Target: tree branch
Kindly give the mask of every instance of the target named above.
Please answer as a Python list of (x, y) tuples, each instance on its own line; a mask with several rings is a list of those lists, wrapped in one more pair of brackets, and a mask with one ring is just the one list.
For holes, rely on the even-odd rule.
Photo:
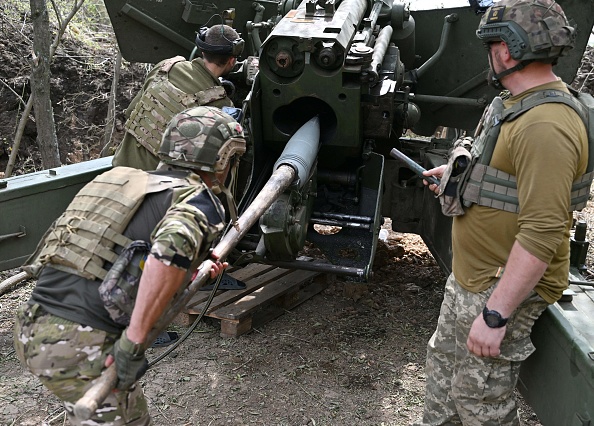
[[(54, 0), (51, 1), (59, 23), (59, 29), (49, 49), (49, 55), (47, 63), (51, 63), (56, 50), (69, 23), (83, 5), (85, 0), (75, 0), (74, 4), (69, 14), (63, 19)], [(16, 159), (24, 129), (33, 105), (33, 95), (31, 95), (25, 105), (25, 108), (19, 122), (5, 174), (5, 178), (10, 177), (12, 173)]]
[(22, 97), (13, 90), (4, 80), (0, 79), (0, 81), (7, 89), (11, 91), (20, 102), (25, 106), (26, 104)]

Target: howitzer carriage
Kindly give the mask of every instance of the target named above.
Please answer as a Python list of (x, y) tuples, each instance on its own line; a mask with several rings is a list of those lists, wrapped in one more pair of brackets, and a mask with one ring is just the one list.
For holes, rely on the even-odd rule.
[[(127, 60), (152, 63), (180, 54), (190, 58), (196, 55), (194, 40), (197, 28), (218, 14), (224, 22), (239, 30), (247, 41), (240, 68), (229, 77), (235, 87), (235, 104), (243, 108), (250, 146), (242, 168), (240, 212), (247, 210), (277, 166), (284, 163), (297, 170), (297, 181), (281, 194), (239, 243), (230, 257), (236, 265), (257, 262), (342, 274), (364, 282), (369, 279), (382, 218), (391, 217), (393, 230), (420, 234), (443, 270), (450, 270), (450, 220), (440, 214), (439, 204), (410, 169), (387, 155), (394, 146), (427, 168), (444, 163), (448, 150), (459, 131), (471, 131), (496, 92), (486, 86), (486, 56), (474, 34), (481, 16), (479, 6), (411, 11), (402, 2), (357, 0), (252, 1), (230, 0), (215, 2), (192, 0), (169, 4), (139, 0), (105, 0), (122, 54)], [(540, 417), (551, 424), (569, 424), (567, 418), (582, 419), (582, 425), (594, 416), (594, 336), (580, 331), (588, 322), (564, 315), (563, 305), (552, 307), (536, 329), (537, 358), (527, 363), (520, 387)], [(5, 219), (0, 225), (0, 266), (5, 269), (19, 266), (32, 251), (45, 230), (85, 182), (111, 166), (109, 158), (1, 181), (0, 198)], [(565, 81), (573, 80), (594, 22), (594, 0), (567, 0), (560, 2), (579, 30), (576, 46), (555, 70)], [(580, 396), (551, 413), (552, 404), (538, 392), (553, 362), (563, 364), (556, 382), (579, 388)], [(324, 252), (326, 263), (302, 262), (297, 257), (306, 240), (312, 242)], [(593, 306), (586, 291), (579, 290), (580, 309)], [(49, 193), (55, 194), (52, 212), (39, 208)], [(318, 225), (330, 225), (340, 231), (330, 235), (317, 232)], [(449, 129), (445, 137), (433, 137), (439, 125)], [(298, 132), (300, 140), (287, 151), (284, 146)], [(543, 338), (550, 329), (556, 329), (554, 343)], [(44, 212), (43, 217), (22, 214), (23, 210)], [(407, 130), (422, 137), (402, 137)], [(553, 389), (548, 397), (557, 402)]]

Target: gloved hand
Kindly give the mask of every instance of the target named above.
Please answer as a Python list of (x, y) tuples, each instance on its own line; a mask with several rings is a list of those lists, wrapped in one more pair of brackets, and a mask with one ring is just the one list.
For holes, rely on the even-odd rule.
[(114, 356), (118, 380), (117, 389), (122, 390), (126, 390), (131, 386), (145, 374), (148, 368), (148, 362), (144, 354), (143, 346), (128, 340), (125, 329), (120, 338), (114, 345)]

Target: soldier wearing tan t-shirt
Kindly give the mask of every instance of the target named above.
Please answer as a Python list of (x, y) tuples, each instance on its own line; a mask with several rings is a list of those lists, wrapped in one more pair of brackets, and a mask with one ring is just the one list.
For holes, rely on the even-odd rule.
[[(426, 371), (427, 377), (423, 418), (417, 425), (463, 424), (468, 425), (520, 425), (514, 393), (521, 363), (535, 350), (529, 338), (533, 324), (549, 304), (559, 299), (568, 283), (569, 255), (569, 233), (572, 221), (572, 184), (585, 173), (588, 159), (588, 137), (583, 121), (572, 107), (561, 103), (544, 103), (530, 109), (511, 121), (494, 121), (500, 128), (492, 156), (486, 165), (514, 178), (517, 189), (517, 209), (499, 210), (496, 203), (472, 204), (464, 209), (464, 214), (454, 217), (452, 232), (452, 273), (448, 279), (436, 331), (428, 343)], [(476, 34), (487, 48), (490, 67), (489, 81), (498, 89), (506, 89), (512, 95), (504, 101), (504, 108), (508, 108), (535, 92), (552, 89), (568, 93), (566, 86), (553, 72), (553, 63), (573, 46), (575, 34), (560, 6), (551, 0), (503, 0), (486, 10)], [(426, 171), (425, 175), (448, 179), (446, 165)], [(440, 194), (440, 186), (428, 185), (430, 189)], [(486, 139), (484, 131), (474, 141)]]

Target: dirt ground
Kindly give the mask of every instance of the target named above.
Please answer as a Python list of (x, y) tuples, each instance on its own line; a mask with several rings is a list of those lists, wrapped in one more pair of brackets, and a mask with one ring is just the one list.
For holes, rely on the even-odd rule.
[[(380, 247), (372, 281), (367, 284), (350, 283), (338, 278), (329, 288), (273, 321), (238, 338), (221, 338), (219, 324), (213, 322), (201, 324), (179, 348), (152, 368), (141, 380), (149, 401), (151, 414), (156, 425), (339, 425), (408, 425), (421, 414), (423, 400), (425, 347), (438, 317), (445, 277), (418, 236), (390, 232)], [(68, 425), (60, 402), (47, 392), (37, 379), (20, 367), (12, 348), (13, 315), (17, 306), (28, 298), (32, 287), (30, 283), (0, 298), (0, 425)], [(529, 406), (523, 404), (521, 410), (524, 423), (531, 426), (541, 425)], [(166, 349), (150, 349), (148, 359), (153, 359)], [(182, 333), (185, 328), (169, 328)]]
[[(156, 425), (381, 425), (407, 425), (421, 414), (423, 401), (425, 347), (437, 320), (445, 278), (419, 236), (390, 232), (377, 253), (373, 280), (367, 284), (357, 284), (338, 279), (326, 290), (273, 321), (238, 338), (220, 338), (218, 323), (203, 323), (168, 357), (156, 364), (142, 379), (154, 421)], [(52, 66), (52, 93), (63, 164), (95, 158), (100, 150), (114, 59), (114, 49), (104, 46), (89, 52), (89, 45), (70, 38), (58, 51), (59, 60)], [(13, 316), (17, 306), (28, 299), (33, 283), (29, 282), (0, 298), (0, 425), (68, 425), (62, 405), (36, 379), (18, 364), (12, 346)], [(0, 116), (0, 172), (5, 169), (22, 102), (29, 94), (27, 52), (32, 43), (27, 27), (7, 18), (10, 1), (0, 5)], [(116, 140), (122, 136), (123, 110), (141, 86), (148, 67), (144, 64), (130, 64), (125, 61), (118, 91)], [(15, 175), (41, 169), (35, 144), (36, 131), (33, 120), (28, 121), (19, 153)], [(574, 85), (592, 91), (592, 53), (591, 49), (584, 59), (583, 70)], [(529, 426), (541, 425), (531, 408), (520, 400), (522, 421)], [(149, 360), (157, 356), (165, 349), (150, 349)], [(2, 281), (13, 271), (0, 274)]]

